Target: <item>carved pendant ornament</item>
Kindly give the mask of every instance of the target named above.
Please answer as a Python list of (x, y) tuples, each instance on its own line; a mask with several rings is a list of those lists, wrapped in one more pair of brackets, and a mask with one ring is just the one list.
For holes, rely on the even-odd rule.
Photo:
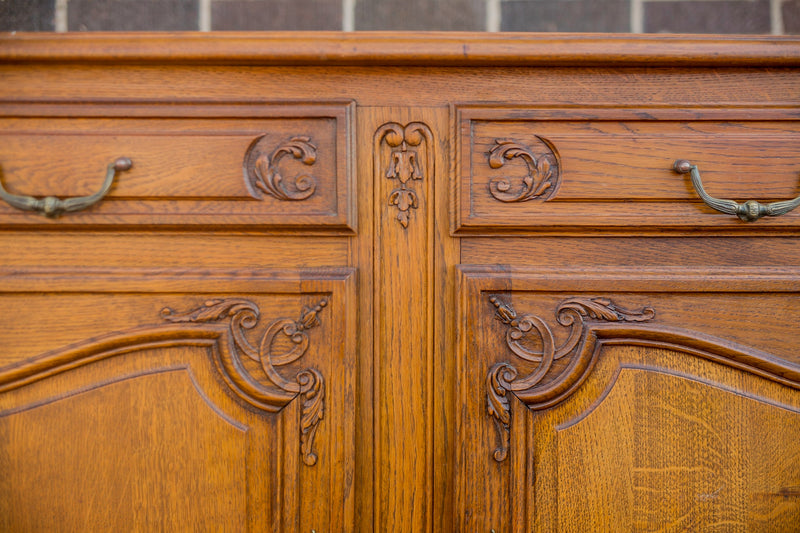
[[(617, 306), (608, 298), (570, 298), (560, 303), (556, 311), (556, 319), (559, 325), (570, 328), (569, 335), (565, 342), (557, 347), (551, 328), (541, 317), (526, 314), (519, 316), (510, 304), (504, 303), (496, 296), (491, 296), (490, 301), (495, 307), (495, 317), (507, 326), (505, 341), (509, 349), (521, 359), (536, 365), (529, 375), (520, 376), (518, 371), (512, 364), (505, 362), (498, 363), (491, 367), (486, 379), (488, 413), (495, 425), (500, 445), (493, 452), (494, 459), (499, 462), (505, 460), (508, 454), (510, 439), (511, 413), (508, 394), (512, 393), (532, 409), (542, 409), (557, 403), (573, 388), (578, 385), (588, 370), (590, 361), (580, 357), (582, 346), (592, 326), (603, 323), (622, 322), (643, 322), (653, 320), (656, 311), (648, 307), (634, 312)], [(551, 372), (555, 362), (565, 358), (566, 363), (558, 365), (556, 372)]]
[[(400, 123), (391, 122), (380, 127), (375, 134), (375, 176), (381, 175), (391, 180), (397, 180), (398, 186), (391, 191), (388, 200), (388, 205), (397, 207), (398, 211), (396, 218), (403, 228), (408, 228), (410, 209), (419, 207), (418, 194), (412, 185), (415, 180), (424, 180), (426, 176), (432, 176), (434, 165), (432, 142), (432, 133), (428, 126), (420, 122), (412, 122), (403, 127)], [(382, 154), (381, 149), (384, 144), (392, 149), (387, 161)]]
[(259, 308), (247, 299), (211, 299), (200, 307), (187, 312), (177, 313), (167, 307), (160, 313), (165, 320), (175, 323), (208, 323), (229, 321), (230, 349), (220, 357), (224, 377), (241, 398), (262, 409), (277, 411), (299, 396), (302, 402), (300, 429), (301, 450), (303, 462), (311, 467), (317, 462), (317, 455), (312, 451), (314, 438), (318, 425), (324, 414), (324, 379), (318, 371), (312, 368), (302, 369), (289, 379), (285, 378), (277, 369), (299, 360), (306, 352), (309, 346), (309, 331), (320, 323), (318, 315), (327, 304), (327, 299), (323, 299), (313, 307), (304, 307), (299, 319), (279, 318), (268, 325), (258, 345), (254, 346), (246, 337), (245, 332), (255, 327), (259, 318)]
[(525, 163), (527, 172), (523, 178), (521, 187), (512, 185), (512, 179), (506, 176), (497, 177), (490, 180), (489, 189), (492, 196), (496, 199), (503, 202), (523, 202), (536, 199), (545, 201), (551, 197), (557, 190), (560, 178), (560, 159), (554, 146), (546, 139), (536, 136), (540, 144), (539, 148), (540, 152), (537, 156), (532, 148), (511, 140), (495, 139), (495, 144), (488, 154), (488, 164), (493, 169), (501, 169), (506, 163), (519, 158)]
[(263, 146), (266, 136), (262, 135), (253, 141), (245, 154), (244, 165), (245, 179), (252, 196), (260, 199), (265, 194), (280, 200), (291, 201), (305, 200), (314, 194), (316, 187), (316, 181), (314, 177), (308, 174), (299, 174), (286, 180), (281, 173), (280, 164), (282, 159), (286, 156), (290, 156), (305, 165), (312, 166), (316, 160), (316, 146), (312, 144), (310, 138), (301, 136), (294, 137), (281, 144), (270, 152), (266, 151), (269, 147)]

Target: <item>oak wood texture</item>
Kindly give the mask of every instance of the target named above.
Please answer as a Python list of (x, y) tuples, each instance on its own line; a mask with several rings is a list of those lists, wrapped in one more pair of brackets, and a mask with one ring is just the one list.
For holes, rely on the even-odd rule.
[(683, 35), (531, 34), (497, 34), (458, 32), (437, 33), (423, 32), (410, 33), (364, 32), (356, 33), (322, 32), (224, 33), (211, 40), (203, 33), (155, 34), (138, 33), (120, 34), (78, 33), (65, 36), (20, 32), (3, 36), (0, 59), (4, 62), (38, 62), (92, 61), (110, 63), (174, 62), (179, 63), (253, 65), (341, 65), (364, 64), (368, 65), (539, 66), (655, 65), (664, 66), (686, 65), (705, 66), (797, 66), (800, 61), (796, 36), (745, 36)]
[(4, 189), (16, 195), (69, 197), (91, 194), (98, 188), (105, 165), (123, 155), (133, 161), (133, 168), (118, 175), (110, 193), (100, 202), (85, 212), (69, 214), (57, 222), (0, 204), (0, 224), (119, 225), (142, 224), (172, 226), (206, 225), (243, 227), (264, 226), (352, 229), (353, 187), (350, 140), (352, 105), (240, 105), (229, 103), (168, 106), (127, 101), (102, 105), (30, 106), (0, 109), (0, 134), (3, 138), (0, 162)]
[[(577, 107), (561, 109), (456, 108), (459, 123), (457, 195), (455, 231), (495, 231), (508, 229), (613, 228), (633, 226), (637, 229), (727, 228), (750, 231), (737, 217), (726, 216), (703, 204), (688, 179), (672, 170), (675, 159), (687, 159), (700, 168), (705, 188), (717, 197), (742, 201), (750, 199), (790, 199), (800, 195), (800, 177), (797, 124), (789, 119), (797, 110), (778, 115), (771, 106), (760, 109), (597, 109)], [(796, 229), (800, 213), (762, 220), (763, 224)], [(772, 121), (758, 120), (771, 115)]]
[[(14, 306), (16, 295), (23, 295), (15, 317), (7, 317), (9, 328), (18, 334), (3, 339), (6, 352), (17, 356), (4, 360), (1, 368), (4, 530), (77, 528), (86, 523), (126, 530), (130, 523), (146, 529), (197, 527), (232, 530), (290, 530), (320, 528), (340, 531), (353, 523), (355, 287), (350, 269), (299, 272), (205, 272), (202, 276), (173, 271), (50, 272), (2, 277), (2, 299)], [(75, 343), (43, 334), (39, 302), (45, 301), (55, 321), (62, 316), (82, 316), (75, 324), (84, 338)], [(25, 494), (51, 476), (59, 485), (46, 510)], [(243, 316), (232, 312), (182, 314), (195, 309), (213, 309), (228, 301), (248, 306)], [(314, 396), (295, 386), (310, 368), (321, 383)], [(287, 324), (295, 324), (302, 311), (324, 300), (316, 320), (309, 320), (305, 310), (300, 321), (305, 329), (287, 332)], [(270, 354), (273, 365), (262, 369), (244, 354), (245, 346), (264, 357)], [(196, 499), (200, 490), (208, 498), (207, 506)], [(279, 361), (294, 349), (294, 360)], [(201, 505), (203, 513), (194, 513), (195, 505)]]
[[(464, 406), (456, 438), (456, 530), (573, 531), (693, 527), (705, 531), (726, 524), (735, 530), (792, 530), (799, 512), (794, 494), (798, 474), (797, 425), (800, 367), (791, 333), (775, 331), (775, 301), (737, 292), (766, 291), (782, 296), (777, 305), (788, 313), (798, 312), (797, 270), (766, 273), (740, 271), (737, 284), (715, 282), (707, 272), (684, 269), (677, 275), (617, 272), (563, 270), (553, 273), (542, 270), (460, 267), (457, 404)], [(581, 339), (530, 387), (512, 393), (513, 379), (494, 397), (489, 379), (497, 363), (512, 365), (522, 381), (546, 368), (544, 355), (526, 361), (514, 354), (512, 343), (519, 342), (524, 353), (546, 352), (547, 343), (568, 347), (575, 331)], [(505, 398), (510, 415), (503, 434), (483, 415), (494, 398)], [(501, 321), (491, 297), (516, 310), (520, 325)], [(742, 319), (734, 315), (742, 295), (748, 304), (749, 333), (742, 330)], [(580, 301), (581, 316), (558, 311)], [(507, 456), (496, 459), (505, 438)], [(771, 332), (760, 339), (753, 333), (758, 330)], [(474, 397), (489, 398), (482, 406)], [(789, 341), (788, 352), (779, 344)]]
[(0, 35), (0, 180), (15, 194), (74, 196), (92, 192), (108, 160), (125, 154), (135, 161), (100, 205), (53, 220), (0, 206), (0, 530), (86, 529), (278, 531), (792, 531), (798, 522), (800, 361), (797, 350), (800, 274), (797, 212), (748, 224), (702, 205), (686, 177), (670, 170), (678, 157), (699, 165), (708, 192), (722, 198), (780, 200), (800, 194), (800, 41), (794, 37), (411, 34), (179, 34)]

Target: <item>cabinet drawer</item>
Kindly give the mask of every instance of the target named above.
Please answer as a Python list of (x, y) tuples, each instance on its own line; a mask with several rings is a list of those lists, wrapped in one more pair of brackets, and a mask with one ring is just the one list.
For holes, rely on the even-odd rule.
[(298, 105), (113, 103), (97, 105), (50, 105), (4, 106), (0, 111), (0, 165), (4, 190), (17, 196), (70, 198), (91, 195), (101, 188), (107, 165), (123, 155), (132, 161), (131, 169), (118, 172), (107, 196), (85, 210), (48, 217), (0, 202), (0, 225), (11, 226), (71, 225), (84, 226), (154, 225), (159, 227), (213, 225), (219, 228), (271, 226), (328, 229), (352, 229), (350, 147), (350, 103)]
[(756, 200), (763, 204), (795, 198), (800, 192), (800, 116), (796, 110), (776, 109), (564, 109), (513, 109), (464, 106), (457, 108), (458, 148), (456, 232), (503, 230), (543, 231), (565, 229), (616, 229), (628, 231), (667, 230), (753, 230), (753, 226), (788, 229), (800, 228), (800, 210), (745, 223), (734, 215), (722, 213), (705, 204), (693, 187), (689, 174), (679, 174), (672, 168), (675, 160), (688, 160), (698, 167), (705, 191), (713, 197), (741, 202)]

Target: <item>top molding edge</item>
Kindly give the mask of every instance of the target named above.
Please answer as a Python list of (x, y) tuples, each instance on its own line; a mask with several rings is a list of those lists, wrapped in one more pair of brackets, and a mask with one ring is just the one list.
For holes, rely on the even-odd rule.
[(405, 66), (703, 66), (800, 67), (800, 36), (708, 35), (568, 34), (429, 32), (396, 33), (392, 32), (288, 32), (254, 33), (231, 32), (217, 33), (100, 33), (0, 33), (0, 63), (44, 62), (49, 63), (160, 64), (296, 66), (316, 65)]

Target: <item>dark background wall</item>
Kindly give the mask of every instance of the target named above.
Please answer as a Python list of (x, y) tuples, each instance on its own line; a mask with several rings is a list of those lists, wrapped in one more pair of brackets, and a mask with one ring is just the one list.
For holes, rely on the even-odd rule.
[(0, 0), (0, 31), (100, 31), (281, 30), (429, 30), (602, 32), (800, 34), (800, 0)]

